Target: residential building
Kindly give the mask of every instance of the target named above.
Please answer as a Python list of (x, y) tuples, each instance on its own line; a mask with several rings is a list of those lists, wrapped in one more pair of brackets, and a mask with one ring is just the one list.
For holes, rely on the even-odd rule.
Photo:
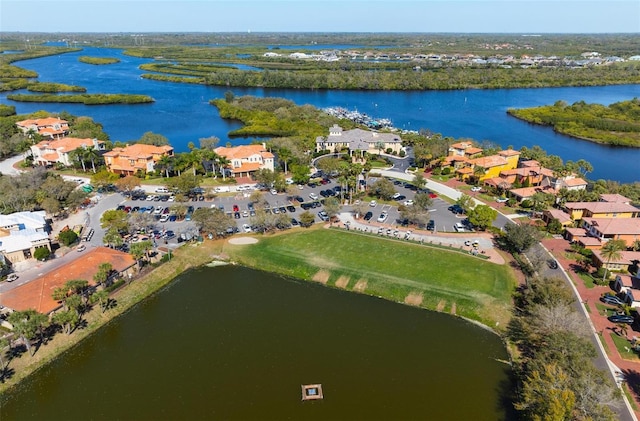
[(9, 261), (13, 263), (21, 262), (31, 258), (38, 247), (45, 247), (51, 250), (51, 242), (49, 238), (49, 225), (47, 220), (45, 211), (37, 211), (35, 212), (17, 212), (7, 215), (0, 215), (0, 253)]
[(74, 151), (81, 148), (92, 149), (99, 151), (104, 151), (105, 146), (103, 141), (87, 138), (82, 139), (78, 138), (65, 137), (53, 140), (44, 140), (30, 147), (35, 165), (39, 165), (50, 166), (59, 163), (68, 166), (73, 166), (73, 160), (70, 154)]
[(517, 168), (520, 154), (518, 151), (508, 149), (500, 151), (496, 155), (482, 156), (471, 159), (463, 163), (462, 168), (457, 169), (455, 172), (460, 180), (466, 180), (472, 177), (477, 178), (480, 182), (490, 179), (495, 178), (500, 176), (501, 172)]
[[(579, 220), (586, 217), (597, 218), (638, 218), (640, 215), (640, 210), (630, 204), (628, 198), (626, 202), (622, 201), (617, 201), (611, 202), (602, 200), (609, 198), (609, 195), (603, 195), (600, 202), (569, 202), (565, 203), (564, 208), (570, 215), (573, 220)], [(619, 195), (614, 195), (615, 200), (620, 200)]]
[(635, 275), (621, 274), (616, 275), (613, 288), (619, 293), (624, 294), (623, 300), (632, 307), (636, 308), (640, 307), (640, 273), (636, 273)]
[(274, 171), (274, 155), (266, 149), (266, 144), (254, 144), (250, 145), (244, 145), (233, 147), (217, 147), (214, 152), (230, 161), (230, 165), (227, 169), (231, 171), (233, 177), (249, 177), (254, 173), (260, 169), (266, 169)]
[(640, 240), (640, 218), (605, 218), (583, 217), (581, 221), (581, 227), (586, 231), (589, 236), (599, 239), (603, 244), (611, 240), (620, 240), (624, 241), (627, 247), (631, 247), (635, 241)]
[(108, 171), (114, 173), (124, 175), (134, 175), (137, 173), (145, 173), (154, 171), (155, 165), (163, 156), (173, 156), (174, 151), (173, 147), (167, 145), (159, 146), (144, 144), (132, 144), (123, 148), (119, 147), (112, 150), (104, 154), (105, 164)]
[(94, 276), (97, 272), (100, 265), (108, 262), (119, 277), (128, 277), (136, 271), (136, 262), (130, 254), (105, 247), (94, 247), (78, 255), (76, 259), (45, 274), (32, 281), (1, 294), (0, 298), (4, 306), (19, 311), (31, 308), (41, 313), (47, 314), (61, 306), (59, 302), (53, 300), (52, 295), (53, 290), (64, 285), (67, 281), (77, 279), (88, 281), (90, 286), (95, 285)]
[(46, 117), (48, 118), (36, 119), (30, 119), (16, 122), (16, 126), (25, 134), (27, 134), (31, 131), (49, 139), (57, 139), (66, 136), (69, 132), (69, 126), (67, 121), (56, 117)]
[(601, 250), (594, 250), (593, 252), (592, 263), (594, 267), (598, 269), (603, 267), (611, 271), (626, 272), (635, 267), (640, 261), (640, 252), (634, 251), (623, 251), (619, 252), (619, 256), (610, 260), (602, 255)]
[(329, 136), (320, 136), (316, 138), (316, 152), (327, 150), (334, 152), (339, 152), (344, 149), (348, 149), (351, 156), (353, 156), (360, 152), (361, 157), (364, 153), (378, 154), (376, 153), (385, 152), (390, 149), (392, 153), (398, 154), (402, 149), (402, 139), (397, 134), (363, 130), (358, 128), (345, 131), (338, 125), (333, 125), (329, 130)]

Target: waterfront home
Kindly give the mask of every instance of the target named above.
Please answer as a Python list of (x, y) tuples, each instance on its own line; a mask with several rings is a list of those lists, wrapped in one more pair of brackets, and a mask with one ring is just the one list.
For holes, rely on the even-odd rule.
[(133, 144), (123, 148), (119, 147), (112, 150), (104, 154), (105, 164), (108, 172), (124, 175), (134, 175), (137, 173), (144, 173), (154, 171), (156, 163), (162, 158), (166, 156), (173, 156), (174, 151), (173, 147), (167, 145), (159, 146), (144, 144)]
[(640, 260), (640, 252), (634, 251), (620, 251), (618, 257), (612, 258), (609, 262), (609, 258), (603, 256), (601, 250), (593, 250), (592, 265), (597, 269), (603, 267), (610, 271), (625, 272), (631, 271), (635, 268), (637, 270), (636, 266)]
[(613, 289), (619, 293), (625, 294), (623, 300), (632, 307), (636, 308), (640, 307), (640, 281), (639, 272), (634, 275), (622, 274), (617, 274), (614, 282)]
[[(579, 220), (585, 217), (598, 218), (638, 218), (640, 215), (640, 209), (630, 204), (630, 200), (618, 195), (602, 195), (600, 201), (594, 202), (568, 202), (564, 204), (564, 208), (569, 214), (574, 221)], [(626, 199), (626, 201), (621, 200)]]
[(57, 163), (67, 166), (73, 166), (73, 160), (70, 156), (72, 152), (81, 148), (88, 149), (92, 149), (98, 151), (104, 151), (105, 147), (104, 142), (96, 139), (65, 137), (53, 140), (44, 140), (30, 147), (33, 157), (33, 161), (35, 165), (51, 166)]
[(455, 171), (458, 178), (463, 181), (467, 180), (473, 177), (481, 181), (499, 177), (501, 172), (517, 168), (520, 152), (508, 149), (500, 151), (496, 155), (482, 156), (462, 162), (462, 167)]
[(251, 145), (244, 145), (233, 147), (219, 147), (215, 149), (216, 154), (227, 159), (231, 164), (226, 168), (231, 171), (233, 177), (249, 177), (258, 170), (263, 169), (274, 171), (274, 155), (266, 149), (266, 144), (255, 144)]
[(605, 218), (583, 217), (581, 221), (581, 227), (586, 231), (589, 236), (598, 239), (603, 244), (611, 240), (623, 240), (628, 248), (632, 246), (635, 241), (640, 240), (640, 218)]
[(348, 150), (350, 155), (353, 156), (358, 152), (361, 156), (365, 153), (377, 154), (377, 153), (390, 151), (397, 154), (402, 150), (402, 139), (396, 133), (385, 133), (381, 132), (364, 130), (358, 128), (344, 131), (340, 126), (334, 124), (329, 130), (329, 136), (320, 136), (316, 138), (316, 152), (327, 150), (334, 152), (339, 152), (344, 149)]
[(49, 238), (49, 225), (47, 220), (45, 211), (39, 211), (31, 212), (25, 211), (4, 215), (0, 215), (0, 252), (5, 259), (13, 263), (21, 262), (31, 258), (37, 248), (46, 247), (51, 251), (51, 242)]
[(77, 253), (77, 258), (70, 262), (46, 273), (33, 280), (14, 289), (1, 294), (0, 298), (4, 306), (19, 311), (33, 309), (45, 315), (62, 306), (51, 297), (54, 289), (63, 286), (68, 280), (86, 280), (91, 287), (95, 285), (94, 276), (98, 271), (99, 266), (104, 263), (110, 263), (114, 272), (114, 277), (120, 277), (129, 278), (129, 274), (133, 275), (136, 267), (136, 261), (130, 254), (105, 247), (94, 247), (81, 254)]
[(69, 126), (67, 121), (56, 117), (47, 117), (47, 118), (23, 120), (16, 122), (16, 126), (25, 134), (29, 134), (32, 132), (49, 139), (57, 139), (66, 136), (69, 132)]

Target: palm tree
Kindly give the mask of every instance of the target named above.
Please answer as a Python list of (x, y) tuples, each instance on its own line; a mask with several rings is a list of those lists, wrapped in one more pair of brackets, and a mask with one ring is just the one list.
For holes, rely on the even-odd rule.
[(610, 240), (602, 247), (601, 252), (602, 257), (607, 258), (607, 264), (604, 271), (603, 276), (602, 282), (604, 283), (608, 274), (608, 267), (612, 259), (621, 259), (621, 252), (626, 249), (626, 244), (624, 240)]
[(84, 148), (85, 150), (84, 155), (85, 159), (87, 159), (91, 161), (93, 173), (95, 174), (96, 172), (96, 168), (95, 163), (98, 158), (100, 158), (100, 154), (98, 152), (95, 148)]
[(86, 168), (84, 152), (84, 148), (77, 148), (69, 153), (70, 157), (74, 160), (80, 162), (84, 173), (85, 171), (86, 173)]
[(280, 148), (278, 151), (278, 157), (284, 164), (284, 171), (286, 175), (288, 172), (288, 166), (287, 168), (288, 163), (292, 158), (292, 154), (290, 150), (286, 148)]
[(226, 178), (226, 168), (231, 162), (226, 157), (218, 155), (217, 161), (220, 172), (223, 177), (223, 180), (227, 179)]

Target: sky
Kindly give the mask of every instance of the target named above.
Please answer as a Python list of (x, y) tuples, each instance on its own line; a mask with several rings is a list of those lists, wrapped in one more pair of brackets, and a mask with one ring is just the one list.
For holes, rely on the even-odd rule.
[(0, 31), (5, 32), (284, 32), (373, 32), (520, 33), (531, 34), (554, 33), (640, 33), (640, 0), (438, 0), (155, 0), (0, 0)]

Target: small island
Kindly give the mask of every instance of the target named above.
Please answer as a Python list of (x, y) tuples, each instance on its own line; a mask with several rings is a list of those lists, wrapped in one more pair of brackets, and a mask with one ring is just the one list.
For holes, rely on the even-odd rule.
[(121, 61), (120, 60), (116, 58), (102, 57), (98, 57), (82, 56), (78, 58), (78, 60), (83, 63), (95, 65), (103, 65), (119, 63)]
[(583, 100), (570, 105), (563, 101), (558, 101), (553, 105), (521, 109), (508, 109), (507, 114), (526, 121), (530, 123), (551, 126), (559, 133), (593, 142), (615, 146), (640, 147), (640, 101), (637, 97), (631, 100), (619, 102), (606, 106), (599, 104), (587, 104)]
[(87, 105), (118, 104), (133, 104), (148, 103), (155, 102), (153, 98), (146, 95), (122, 94), (90, 94), (68, 95), (43, 94), (41, 95), (16, 94), (6, 96), (7, 98), (14, 101), (23, 102), (61, 103), (81, 103)]

